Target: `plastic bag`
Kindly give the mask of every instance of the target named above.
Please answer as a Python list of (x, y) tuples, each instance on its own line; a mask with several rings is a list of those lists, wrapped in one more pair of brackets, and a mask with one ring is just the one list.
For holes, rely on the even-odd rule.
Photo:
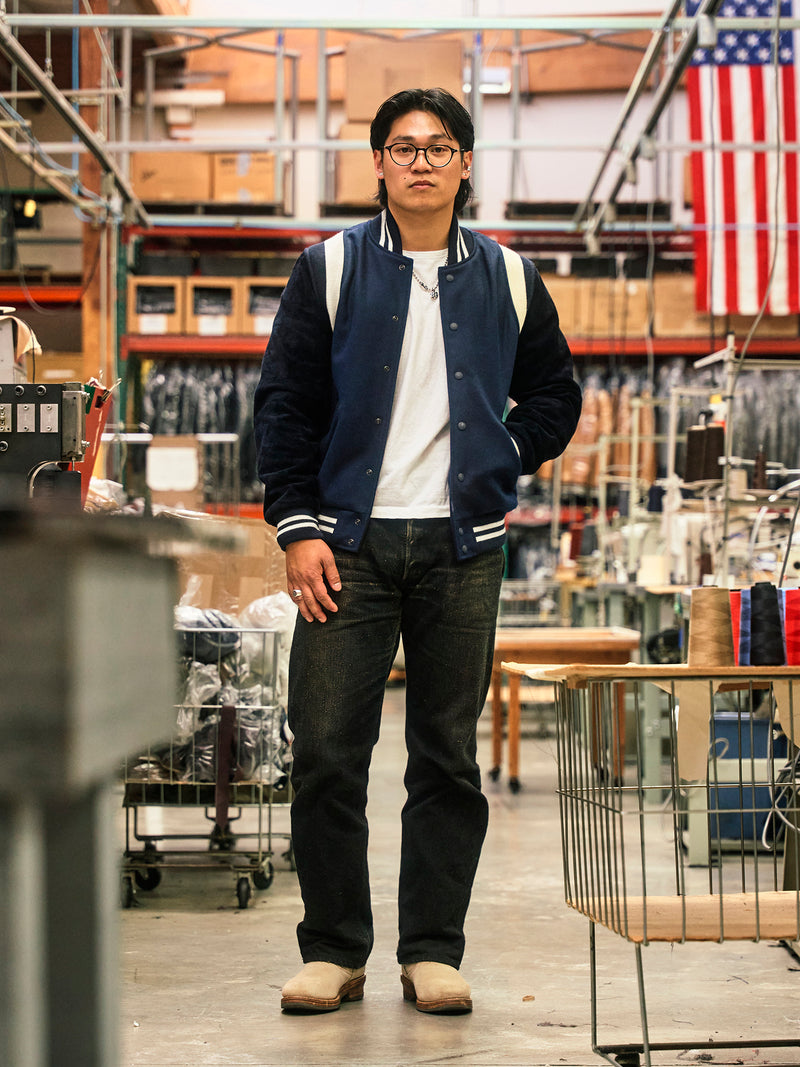
[(228, 655), (239, 647), (240, 638), (234, 617), (213, 609), (204, 610), (179, 604), (174, 610), (179, 652), (197, 661), (208, 664), (216, 662), (222, 657)]

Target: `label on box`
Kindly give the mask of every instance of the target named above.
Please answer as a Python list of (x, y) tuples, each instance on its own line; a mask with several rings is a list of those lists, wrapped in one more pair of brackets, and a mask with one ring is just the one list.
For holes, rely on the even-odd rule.
[(254, 317), (253, 321), (254, 331), (257, 334), (267, 334), (271, 332), (275, 317), (275, 313), (272, 314), (258, 315)]
[(139, 333), (144, 334), (162, 334), (167, 333), (168, 322), (167, 315), (161, 314), (140, 314), (138, 317), (138, 323)]
[(200, 315), (198, 318), (198, 334), (201, 336), (214, 336), (225, 335), (227, 332), (227, 316), (223, 315)]

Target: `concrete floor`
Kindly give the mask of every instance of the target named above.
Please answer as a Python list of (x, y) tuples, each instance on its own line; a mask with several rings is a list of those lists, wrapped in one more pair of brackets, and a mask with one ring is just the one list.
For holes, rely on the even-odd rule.
[[(474, 1067), (602, 1064), (591, 1048), (588, 922), (566, 907), (563, 899), (554, 738), (529, 729), (521, 748), (522, 791), (513, 796), (504, 781), (484, 784), (491, 806), (490, 825), (469, 914), (463, 972), (473, 989), (474, 1013), (456, 1017), (424, 1016), (403, 1000), (395, 956), (399, 812), (403, 801), (403, 688), (387, 689), (382, 735), (375, 756), (370, 800), (371, 862), (377, 945), (367, 968), (366, 998), (329, 1016), (284, 1016), (279, 1009), (279, 987), (301, 966), (293, 932), (302, 912), (296, 878), (280, 855), (284, 842), (276, 844), (275, 877), (270, 889), (255, 894), (246, 910), (239, 909), (230, 871), (166, 870), (158, 889), (138, 892), (135, 906), (122, 912), (121, 1064), (125, 1067), (199, 1067), (227, 1065), (403, 1065), (462, 1064)], [(758, 1040), (800, 1033), (800, 965), (788, 951), (774, 944), (648, 945), (643, 952), (652, 1040), (684, 1043), (689, 1051), (653, 1053), (653, 1064), (800, 1064), (800, 1049), (761, 1049)], [(603, 929), (598, 931), (599, 1043), (636, 1042), (639, 1015), (633, 946)], [(733, 1037), (752, 1044), (740, 1049), (692, 1052), (692, 1043)], [(481, 722), (480, 751), (484, 768), (490, 765), (488, 714)], [(288, 811), (274, 808), (276, 830), (288, 829)], [(166, 815), (180, 821), (198, 813), (181, 808)]]

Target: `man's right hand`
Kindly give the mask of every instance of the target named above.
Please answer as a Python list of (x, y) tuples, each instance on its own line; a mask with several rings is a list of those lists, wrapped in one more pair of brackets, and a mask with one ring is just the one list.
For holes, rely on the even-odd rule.
[[(326, 612), (336, 612), (338, 608), (329, 591), (338, 592), (342, 586), (332, 551), (323, 539), (296, 540), (287, 546), (285, 554), (288, 593), (297, 605), (302, 617), (310, 622), (316, 620), (324, 623), (327, 618)], [(303, 595), (297, 597), (297, 590)]]

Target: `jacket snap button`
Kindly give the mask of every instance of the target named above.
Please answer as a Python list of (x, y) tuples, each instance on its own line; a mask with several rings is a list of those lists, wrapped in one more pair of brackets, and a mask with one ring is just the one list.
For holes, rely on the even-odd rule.
[(455, 322), (451, 322), (449, 325), (450, 330), (454, 331), (458, 329), (458, 324)]
[(458, 380), (462, 380), (464, 376), (463, 372), (459, 371), (455, 371), (454, 377)]
[(462, 545), (461, 547), (461, 551), (464, 553), (468, 552), (467, 551), (467, 547), (466, 545)]
[(403, 272), (406, 268), (405, 264), (400, 264), (398, 269)]
[(357, 526), (361, 524), (361, 520), (360, 518), (356, 518), (354, 521), (354, 525), (356, 525)]
[(366, 473), (367, 476), (371, 476), (373, 473), (373, 469), (371, 468), (367, 468), (365, 473)]
[(458, 481), (463, 482), (465, 479), (465, 475), (462, 473), (458, 473), (457, 478)]
[(466, 423), (462, 421), (459, 421), (457, 425), (459, 430), (465, 430), (466, 428)]
[(388, 373), (390, 370), (390, 366), (388, 365), (384, 365), (383, 370), (383, 371)]
[(464, 529), (463, 527), (459, 527), (458, 532), (461, 535), (465, 534), (464, 533)]
[(399, 320), (399, 316), (395, 315), (392, 316), (392, 321), (394, 322), (398, 322)]
[(354, 539), (352, 538), (348, 538), (347, 541), (347, 543), (351, 545), (354, 544)]
[(375, 420), (375, 424), (377, 425), (381, 425), (382, 423), (382, 418), (380, 417), (376, 417)]
[(454, 280), (454, 276), (452, 274), (448, 274), (447, 276), (446, 274), (446, 279), (448, 282), (452, 282)]

